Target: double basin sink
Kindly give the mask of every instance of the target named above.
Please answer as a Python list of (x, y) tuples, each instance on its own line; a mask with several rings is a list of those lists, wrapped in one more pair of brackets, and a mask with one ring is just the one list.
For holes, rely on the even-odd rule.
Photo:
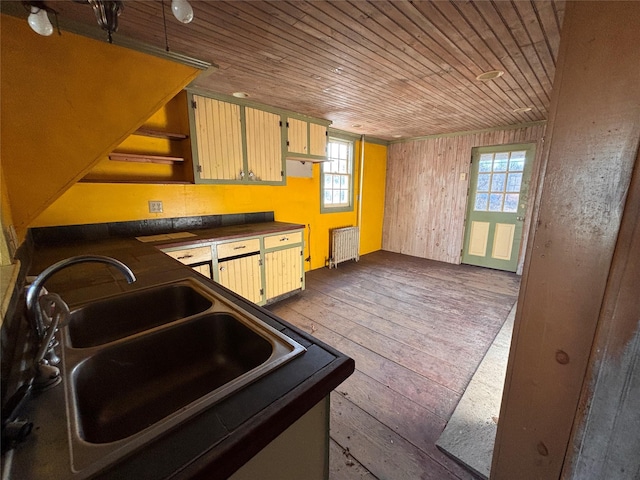
[(182, 280), (94, 301), (73, 307), (68, 325), (62, 329), (65, 387), (72, 469), (76, 472), (84, 470), (97, 471), (131, 452), (302, 353), (305, 348), (241, 308), (193, 277)]

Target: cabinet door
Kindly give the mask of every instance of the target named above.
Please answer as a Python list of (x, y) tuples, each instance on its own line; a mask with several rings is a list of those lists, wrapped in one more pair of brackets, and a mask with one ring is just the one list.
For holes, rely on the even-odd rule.
[(308, 154), (308, 125), (306, 121), (293, 118), (287, 118), (288, 128), (287, 132), (288, 144), (288, 153)]
[(255, 303), (260, 303), (262, 299), (262, 288), (260, 260), (260, 254), (222, 261), (218, 263), (218, 283), (247, 299)]
[(327, 142), (328, 138), (327, 133), (327, 127), (323, 125), (318, 124), (310, 123), (309, 128), (309, 132), (310, 136), (309, 140), (310, 144), (309, 153), (315, 156), (321, 156), (326, 157), (327, 153)]
[(192, 269), (210, 279), (212, 278), (211, 266), (211, 262), (203, 264), (192, 266)]
[(246, 137), (247, 164), (248, 168), (247, 181), (279, 182), (283, 180), (283, 167), (281, 117), (272, 113), (247, 107), (245, 107)]
[(302, 247), (298, 246), (292, 248), (279, 250), (271, 252), (265, 253), (265, 272), (266, 294), (266, 300), (270, 299), (289, 292), (302, 288)]
[(192, 95), (195, 103), (194, 114), (196, 134), (195, 142), (197, 158), (195, 175), (196, 179), (213, 180), (240, 180), (243, 167), (243, 157), (241, 115), (240, 106), (206, 97)]

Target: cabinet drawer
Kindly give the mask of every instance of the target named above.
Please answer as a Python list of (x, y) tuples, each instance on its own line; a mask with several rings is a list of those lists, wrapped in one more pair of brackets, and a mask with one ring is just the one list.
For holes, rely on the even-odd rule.
[(259, 239), (250, 239), (216, 245), (218, 260), (234, 256), (246, 254), (260, 251), (260, 244)]
[(197, 247), (180, 250), (168, 251), (163, 252), (181, 262), (185, 264), (191, 264), (209, 261), (212, 259), (211, 249), (210, 246), (205, 246), (201, 247)]
[(264, 238), (265, 245), (265, 249), (269, 249), (288, 245), (293, 244), (297, 244), (302, 242), (302, 232), (285, 232), (280, 234), (268, 236)]

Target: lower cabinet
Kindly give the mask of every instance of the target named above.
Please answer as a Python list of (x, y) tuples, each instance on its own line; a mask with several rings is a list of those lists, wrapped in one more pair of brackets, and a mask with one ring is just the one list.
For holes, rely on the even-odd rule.
[(327, 396), (276, 438), (235, 473), (231, 476), (229, 480), (325, 480), (329, 478), (329, 423), (330, 401)]
[(159, 247), (165, 253), (254, 303), (263, 305), (290, 293), (304, 289), (303, 231), (299, 229), (275, 234), (259, 235), (228, 241), (217, 241), (211, 238), (211, 243), (169, 248)]
[(162, 249), (163, 252), (184, 264), (191, 267), (199, 273), (210, 279), (213, 279), (212, 262), (212, 256), (211, 245), (202, 246), (184, 247), (176, 249)]
[(255, 303), (261, 303), (263, 299), (260, 253), (242, 257), (233, 259), (219, 260), (217, 269), (218, 283), (247, 299)]
[(267, 301), (289, 292), (301, 289), (303, 285), (302, 262), (302, 245), (297, 247), (289, 248), (265, 253), (266, 298)]

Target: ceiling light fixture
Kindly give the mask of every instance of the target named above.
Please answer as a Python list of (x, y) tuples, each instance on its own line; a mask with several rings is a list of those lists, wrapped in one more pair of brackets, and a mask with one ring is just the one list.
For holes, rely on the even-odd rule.
[(108, 33), (108, 42), (112, 44), (112, 34), (118, 30), (118, 18), (122, 12), (124, 7), (122, 1), (94, 0), (74, 0), (80, 3), (87, 3), (92, 7), (97, 21), (100, 27)]
[(57, 14), (56, 11), (48, 7), (41, 1), (32, 1), (28, 2), (23, 2), (23, 5), (29, 10), (29, 15), (27, 20), (30, 27), (33, 31), (43, 36), (50, 36), (53, 32), (53, 27), (50, 21), (47, 12)]
[(482, 81), (486, 81), (495, 79), (501, 77), (505, 72), (501, 70), (491, 70), (493, 71), (488, 71), (481, 74), (476, 77), (476, 80)]
[[(107, 31), (109, 43), (112, 43), (112, 34), (118, 30), (118, 19), (124, 8), (124, 2), (117, 0), (74, 0), (75, 3), (87, 4), (91, 6), (93, 10), (97, 21), (99, 25), (103, 30)], [(49, 19), (47, 13), (52, 13), (58, 15), (56, 11), (46, 5), (44, 1), (22, 1), (23, 5), (29, 10), (28, 22), (29, 26), (37, 33), (44, 36), (48, 36), (52, 34), (53, 28)], [(177, 20), (183, 23), (188, 23), (192, 21), (194, 17), (193, 9), (187, 0), (172, 0), (171, 5), (172, 11)]]
[(514, 113), (524, 113), (532, 111), (533, 108), (531, 107), (521, 107), (513, 110)]
[(183, 23), (189, 23), (193, 20), (194, 16), (193, 8), (192, 7), (187, 0), (172, 0), (171, 4), (171, 8), (174, 15), (176, 19)]
[(237, 98), (248, 98), (249, 96), (249, 94), (245, 92), (235, 92), (231, 95)]
[(403, 136), (400, 134), (395, 134), (391, 136), (394, 138), (400, 138)]
[(351, 126), (354, 128), (361, 128), (362, 126), (362, 124), (352, 124)]

